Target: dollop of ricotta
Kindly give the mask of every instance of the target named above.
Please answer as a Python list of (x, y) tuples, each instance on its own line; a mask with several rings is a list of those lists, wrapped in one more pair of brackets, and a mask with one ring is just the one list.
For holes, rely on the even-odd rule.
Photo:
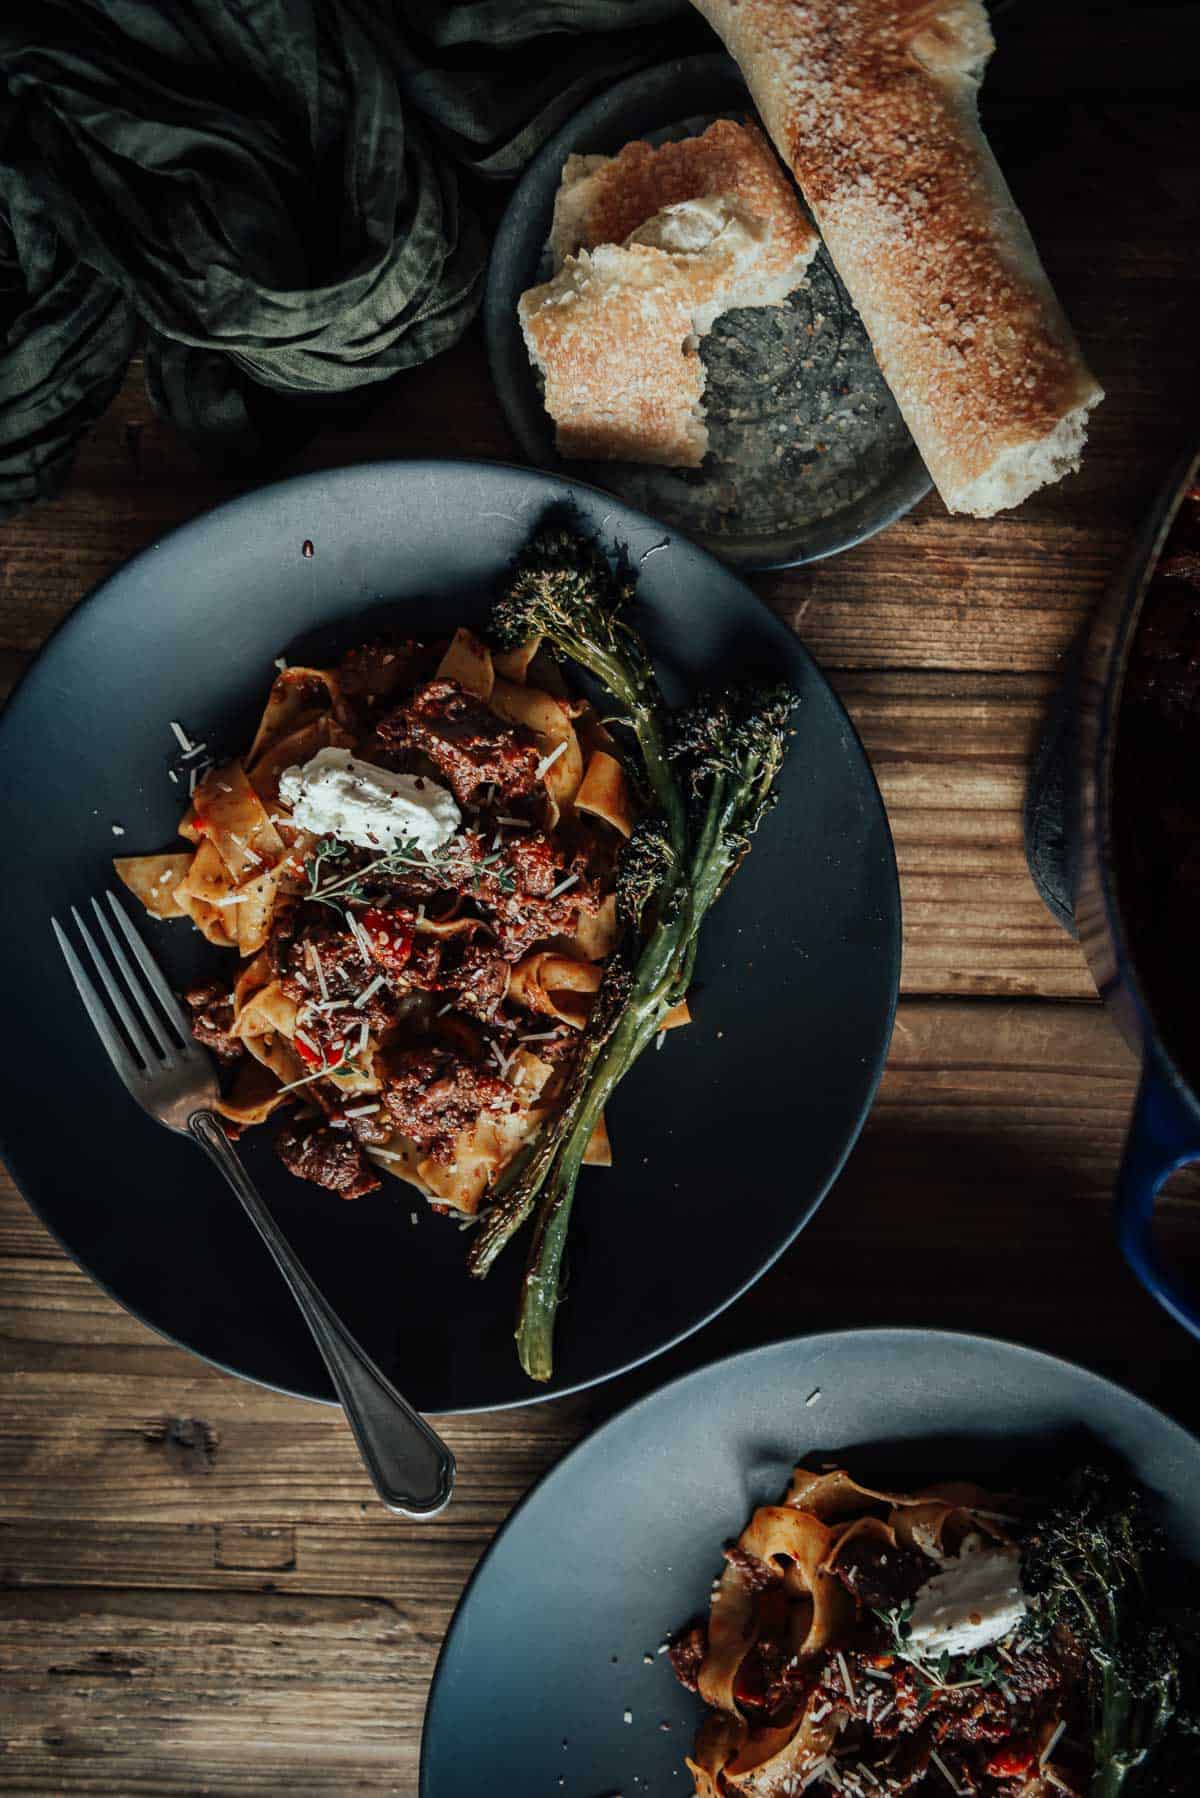
[(967, 1536), (958, 1556), (950, 1559), (918, 1591), (909, 1619), (909, 1645), (924, 1658), (934, 1658), (944, 1652), (954, 1656), (970, 1655), (1004, 1638), (1020, 1624), (1027, 1606), (1020, 1582), (1020, 1552), (1015, 1548), (985, 1544), (979, 1535)]
[(284, 771), (279, 782), (280, 799), (291, 808), (293, 823), (314, 834), (333, 837), (348, 844), (385, 853), (406, 841), (429, 853), (444, 845), (461, 826), (461, 813), (451, 793), (429, 778), (388, 771), (356, 758), (345, 748), (325, 747), (302, 766), (294, 765)]

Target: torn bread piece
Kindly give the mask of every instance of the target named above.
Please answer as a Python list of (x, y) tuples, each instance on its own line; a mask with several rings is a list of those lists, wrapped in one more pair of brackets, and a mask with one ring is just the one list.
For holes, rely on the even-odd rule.
[(694, 304), (688, 277), (670, 255), (649, 245), (602, 245), (571, 257), (553, 281), (522, 295), (518, 311), (530, 357), (545, 379), (545, 406), (556, 424), (556, 445), (563, 458), (651, 462), (673, 466), (698, 466), (709, 442), (700, 404), (706, 377), (692, 328)]
[(760, 133), (753, 128), (721, 120), (701, 136), (654, 148), (641, 142), (628, 145), (615, 157), (570, 157), (559, 193), (551, 242), (559, 269), (553, 281), (524, 293), (517, 308), (530, 357), (545, 379), (545, 406), (556, 422), (558, 451), (567, 459), (625, 460), (687, 467), (699, 465), (709, 445), (701, 401), (706, 377), (697, 342), (725, 310), (779, 303), (800, 284), (819, 242), (789, 180)]
[(1104, 395), (1084, 362), (1031, 238), (978, 123), (977, 90), (994, 41), (980, 0), (693, 0), (738, 62), (769, 134), (798, 181), (834, 264), (868, 330), (882, 372), (948, 510), (988, 517), (1078, 468), (1088, 414)]
[(615, 157), (571, 155), (567, 160), (556, 200), (550, 242), (556, 268), (581, 249), (591, 250), (601, 243), (624, 244), (667, 208), (723, 197), (760, 222), (759, 281), (781, 298), (798, 286), (819, 243), (818, 236), (800, 204), (793, 184), (761, 131), (755, 125), (718, 119), (702, 134), (655, 146), (639, 140), (629, 143)]

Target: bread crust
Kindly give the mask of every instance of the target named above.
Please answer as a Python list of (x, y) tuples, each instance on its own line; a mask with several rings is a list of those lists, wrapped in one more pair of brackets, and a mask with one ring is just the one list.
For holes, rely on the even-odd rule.
[(878, 362), (947, 508), (987, 517), (1077, 467), (1088, 413), (1104, 395), (1084, 362), (1025, 225), (978, 124), (977, 89), (993, 45), (982, 0), (693, 0), (738, 61), (769, 134), (800, 185), (829, 252), (871, 336)]

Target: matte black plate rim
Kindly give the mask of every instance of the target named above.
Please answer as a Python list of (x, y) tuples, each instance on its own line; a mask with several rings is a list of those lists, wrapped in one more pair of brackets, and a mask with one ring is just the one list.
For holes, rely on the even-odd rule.
[[(478, 1415), (521, 1408), (585, 1391), (638, 1369), (700, 1331), (752, 1288), (794, 1243), (836, 1183), (873, 1107), (890, 1045), (899, 994), (901, 931), (900, 891), (891, 829), (887, 833), (891, 893), (894, 899), (895, 933), (890, 1003), (862, 1103), (836, 1163), (825, 1182), (796, 1217), (794, 1227), (750, 1277), (707, 1313), (642, 1355), (572, 1384), (482, 1404), (445, 1407), (438, 1416)], [(452, 473), (456, 470), (503, 469), (558, 490), (578, 487), (607, 500), (614, 497), (592, 484), (540, 468), (481, 458), (399, 457), (374, 459), (335, 470), (318, 470), (247, 490), (203, 510), (127, 558), (88, 591), (50, 633), (12, 689), (0, 719), (0, 751), (11, 724), (14, 702), (36, 675), (47, 652), (80, 625), (84, 614), (130, 566), (156, 554), (162, 546), (204, 525), (216, 513), (251, 508), (264, 491), (321, 482), (331, 474), (416, 468)], [(81, 1258), (44, 1214), (28, 1183), (11, 1162), (3, 1119), (0, 1114), (0, 1152), (22, 1197), (63, 1252), (120, 1308), (161, 1339), (222, 1372), (277, 1393), (337, 1408), (338, 1399), (264, 1379), (191, 1345), (129, 1303)], [(835, 690), (825, 681), (835, 708), (841, 713), (846, 731), (861, 753), (864, 771), (885, 819), (886, 815), (874, 770), (856, 729)], [(718, 560), (682, 532), (663, 524), (616, 496), (618, 505), (653, 529), (678, 538), (722, 568)], [(746, 590), (766, 616), (780, 624), (764, 601), (747, 586)], [(812, 661), (800, 638), (796, 646)]]

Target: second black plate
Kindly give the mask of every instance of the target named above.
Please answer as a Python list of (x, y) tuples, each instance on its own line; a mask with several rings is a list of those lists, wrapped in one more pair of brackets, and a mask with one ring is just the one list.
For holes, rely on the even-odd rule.
[(1034, 1491), (1049, 1469), (1083, 1464), (1099, 1451), (1124, 1461), (1149, 1491), (1177, 1552), (1200, 1561), (1200, 1443), (1141, 1400), (1082, 1368), (1015, 1345), (971, 1335), (894, 1329), (833, 1333), (763, 1347), (693, 1372), (618, 1415), (559, 1463), (510, 1518), (480, 1565), (456, 1612), (438, 1664), (425, 1722), (420, 1798), (472, 1798), (485, 1791), (531, 1798), (659, 1798), (691, 1790), (683, 1764), (703, 1708), (676, 1681), (658, 1645), (707, 1606), (725, 1541), (738, 1535), (757, 1504), (778, 1502), (794, 1461), (807, 1457), (843, 1459), (858, 1479), (903, 1487), (970, 1477), (1003, 1489)]

